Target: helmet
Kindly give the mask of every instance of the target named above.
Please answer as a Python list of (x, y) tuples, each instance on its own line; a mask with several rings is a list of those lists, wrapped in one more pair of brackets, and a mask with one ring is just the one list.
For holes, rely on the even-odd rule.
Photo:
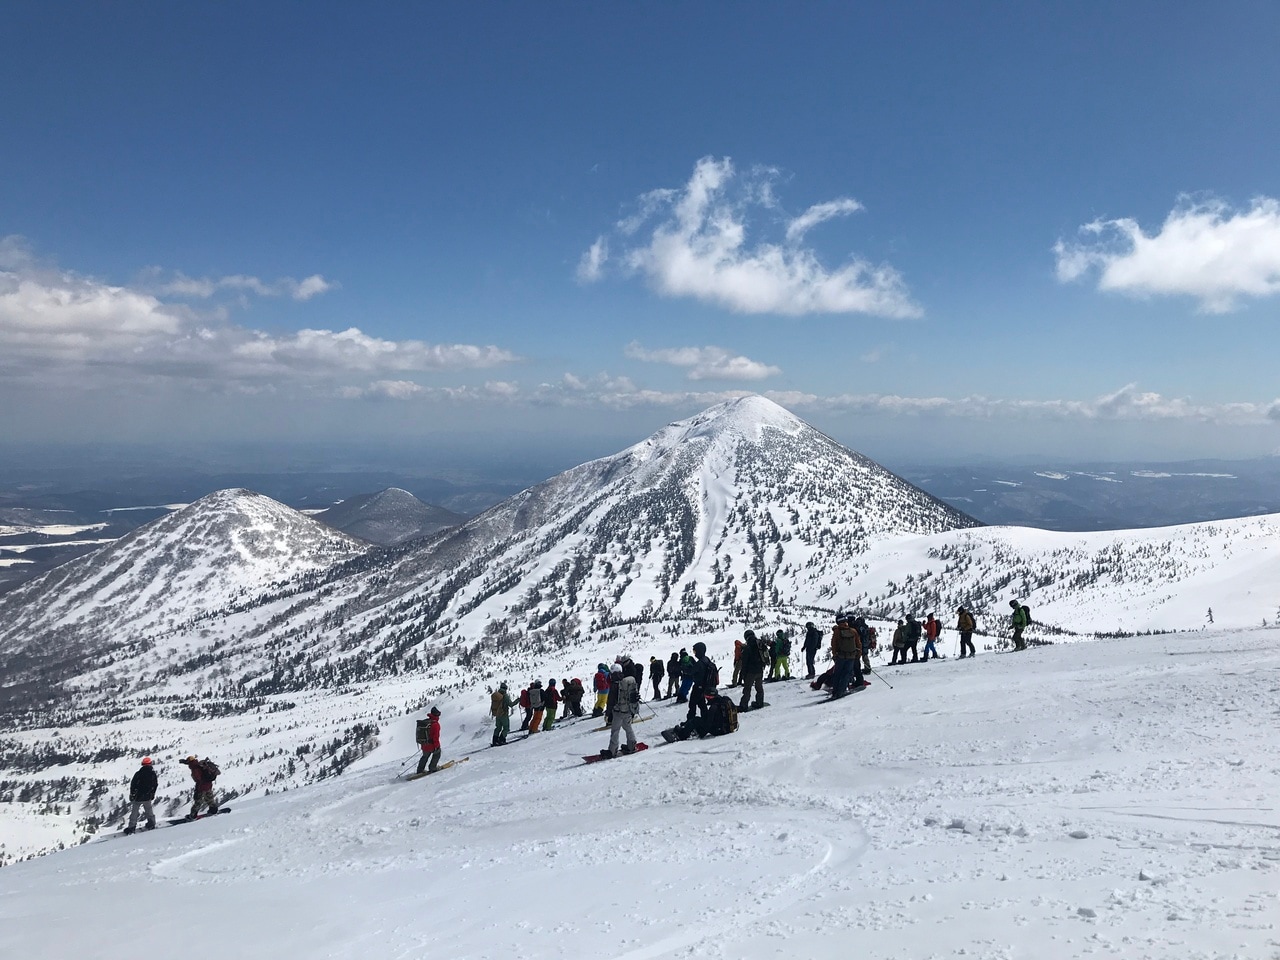
[(502, 681), (500, 684), (500, 690), (508, 690), (508, 685), (507, 681)]
[(621, 664), (615, 662), (612, 666), (610, 672), (614, 674), (618, 674), (622, 673), (622, 668)]
[(705, 654), (707, 649), (705, 643), (701, 642), (698, 642), (693, 645), (693, 650), (696, 655), (701, 656)]
[(755, 640), (756, 637), (753, 631), (749, 629), (744, 631), (743, 638), (745, 640)]
[(191, 755), (186, 758), (185, 762), (189, 764), (197, 761), (197, 757), (195, 755)]
[(848, 614), (841, 612), (837, 614), (835, 619), (837, 623), (841, 623), (848, 622)]
[(777, 630), (775, 636), (779, 639), (783, 639), (786, 635), (783, 630)]
[(150, 766), (153, 764), (152, 757), (146, 756), (141, 761), (142, 765)]
[(1018, 602), (1015, 598), (1015, 600), (1008, 601), (1010, 606), (1015, 608), (1019, 606)]

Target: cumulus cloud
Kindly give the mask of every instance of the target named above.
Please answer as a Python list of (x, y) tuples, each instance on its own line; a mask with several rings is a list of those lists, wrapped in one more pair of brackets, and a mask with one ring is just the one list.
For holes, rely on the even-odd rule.
[(688, 380), (759, 380), (782, 373), (779, 368), (741, 356), (737, 356), (724, 348), (712, 346), (648, 349), (634, 341), (625, 348), (626, 357), (647, 362), (662, 363), (688, 369)]
[(1160, 295), (1183, 295), (1195, 298), (1204, 312), (1223, 313), (1235, 309), (1242, 297), (1265, 297), (1280, 291), (1280, 201), (1265, 197), (1256, 199), (1247, 210), (1235, 210), (1222, 200), (1193, 201), (1184, 197), (1168, 216), (1158, 232), (1148, 235), (1134, 219), (1097, 220), (1080, 228), (1088, 241), (1072, 245), (1060, 240), (1055, 246), (1058, 279), (1067, 283), (1097, 271), (1099, 289), (1141, 297)]
[[(788, 223), (785, 243), (748, 242), (748, 212), (754, 208), (772, 209), (778, 205), (771, 185), (777, 171), (759, 170), (740, 176), (729, 158), (700, 160), (683, 190), (654, 190), (640, 197), (636, 213), (615, 225), (625, 249), (610, 260), (618, 262), (624, 272), (644, 277), (660, 295), (675, 297), (690, 297), (741, 313), (810, 314), (869, 314), (897, 318), (921, 316), (897, 270), (854, 257), (832, 270), (824, 266), (813, 251), (798, 245), (808, 230), (824, 221), (862, 209), (858, 201), (843, 198), (816, 205)], [(583, 256), (578, 268), (578, 277), (586, 282), (603, 277), (608, 250), (602, 237)]]
[[(386, 340), (353, 328), (342, 330), (307, 329), (276, 335), (229, 322), (225, 308), (197, 311), (187, 304), (168, 302), (154, 292), (110, 284), (39, 262), (17, 237), (0, 241), (0, 376), (46, 377), (57, 371), (68, 372), (77, 384), (114, 377), (118, 383), (149, 377), (251, 387), (255, 382), (276, 384), (332, 382), (354, 376), (378, 378), (371, 395), (412, 395), (411, 382), (394, 374), (492, 368), (518, 360), (511, 352), (493, 345), (433, 344), (415, 340)], [(316, 295), (328, 283), (318, 276), (294, 283), (288, 295), (303, 299)], [(226, 289), (238, 289), (238, 281), (224, 283)]]

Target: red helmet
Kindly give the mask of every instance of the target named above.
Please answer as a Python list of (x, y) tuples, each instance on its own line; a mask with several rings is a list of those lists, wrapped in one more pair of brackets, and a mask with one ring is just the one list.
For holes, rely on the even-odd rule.
[(151, 757), (147, 756), (142, 759), (141, 764), (151, 766), (153, 762)]

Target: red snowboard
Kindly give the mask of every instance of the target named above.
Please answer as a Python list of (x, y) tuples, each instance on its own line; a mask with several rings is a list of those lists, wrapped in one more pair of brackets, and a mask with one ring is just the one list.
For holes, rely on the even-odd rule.
[[(605, 753), (592, 755), (583, 757), (584, 762), (590, 764), (602, 760), (613, 759), (606, 751)], [(647, 744), (638, 741), (633, 752), (637, 753), (648, 749)], [(620, 753), (619, 756), (625, 756), (628, 754)]]

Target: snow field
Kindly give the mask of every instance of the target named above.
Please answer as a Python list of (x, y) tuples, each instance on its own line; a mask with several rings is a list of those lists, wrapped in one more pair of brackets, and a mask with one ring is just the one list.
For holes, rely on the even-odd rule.
[(471, 752), (468, 762), (416, 783), (392, 779), (413, 752), (411, 716), (388, 729), (387, 743), (341, 778), (259, 800), (237, 801), (230, 816), (127, 838), (113, 838), (0, 870), (0, 956), (176, 956), (196, 927), (216, 931), (225, 951), (240, 957), (552, 958), (779, 957), (960, 958), (1259, 958), (1280, 956), (1280, 817), (1275, 810), (1280, 750), (1273, 737), (1280, 689), (1280, 631), (1164, 636), (1036, 648), (1025, 653), (879, 669), (887, 681), (830, 705), (800, 680), (765, 685), (772, 707), (743, 714), (734, 736), (666, 745), (659, 734), (685, 712), (667, 700), (635, 732), (653, 748), (634, 757), (584, 767), (580, 758), (608, 740), (590, 718), (498, 749), (482, 749), (492, 730), (475, 691), (457, 705), (444, 699), (445, 760)]

